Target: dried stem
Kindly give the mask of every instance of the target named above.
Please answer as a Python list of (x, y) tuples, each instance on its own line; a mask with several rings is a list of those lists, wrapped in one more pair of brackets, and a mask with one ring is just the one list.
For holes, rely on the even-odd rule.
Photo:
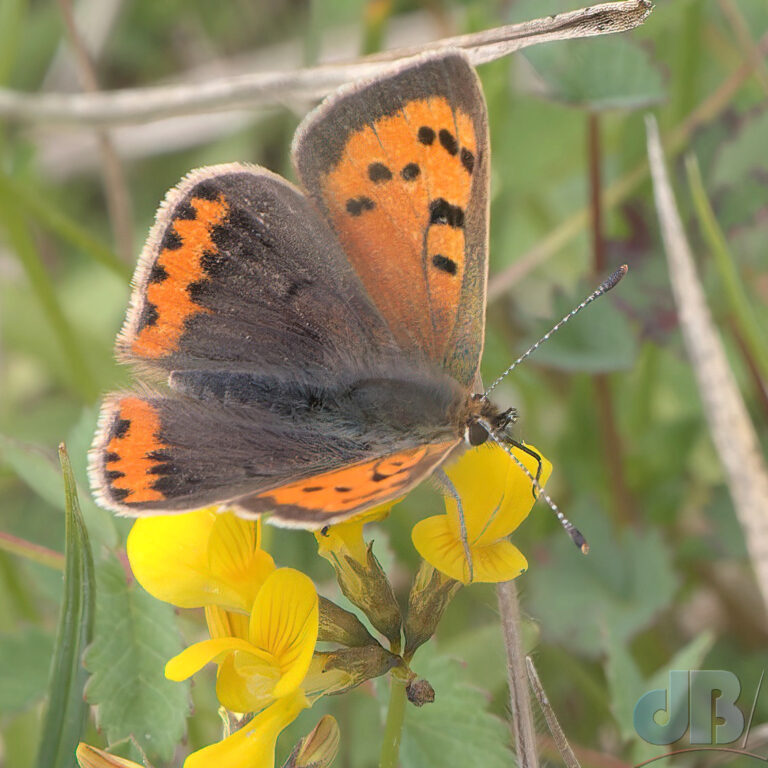
[(236, 77), (221, 78), (188, 85), (164, 86), (85, 94), (24, 94), (8, 89), (0, 89), (0, 116), (28, 122), (63, 122), (91, 127), (144, 122), (174, 115), (234, 108), (279, 105), (291, 100), (320, 98), (350, 80), (376, 75), (395, 61), (428, 50), (451, 46), (465, 50), (474, 65), (485, 63), (538, 43), (615, 33), (629, 30), (643, 23), (652, 9), (650, 0), (627, 0), (607, 3), (520, 24), (508, 25), (477, 33), (442, 39), (424, 46), (396, 50), (352, 62), (329, 64), (288, 72), (255, 73)]
[(664, 163), (664, 156), (655, 120), (650, 115), (646, 120), (648, 139), (648, 154), (654, 186), (654, 195), (682, 332), (695, 375), (712, 439), (723, 466), (736, 513), (743, 530), (747, 548), (764, 604), (768, 609), (768, 473), (757, 437), (711, 317), (679, 215)]
[(546, 720), (554, 742), (567, 768), (581, 768), (579, 763), (562, 729), (539, 678), (532, 657), (526, 656), (526, 662), (529, 682)]
[[(132, 262), (134, 258), (133, 247), (133, 217), (131, 199), (122, 165), (110, 136), (106, 130), (96, 130), (101, 161), (102, 178), (117, 251), (125, 261)], [(80, 78), (85, 91), (92, 94), (98, 93), (99, 86), (95, 68), (75, 23), (71, 0), (59, 0), (62, 15), (74, 53)]]
[(513, 732), (517, 754), (519, 768), (539, 768), (535, 730), (530, 699), (523, 644), (518, 597), (514, 580), (497, 584), (497, 594), (500, 611), (503, 636), (507, 655), (507, 671)]

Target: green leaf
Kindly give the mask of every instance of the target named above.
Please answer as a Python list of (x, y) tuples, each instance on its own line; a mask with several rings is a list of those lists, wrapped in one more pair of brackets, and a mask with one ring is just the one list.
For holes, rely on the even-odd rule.
[[(418, 674), (430, 682), (435, 691), (435, 701), (420, 708), (409, 705), (406, 711), (400, 752), (401, 768), (444, 768), (449, 765), (465, 768), (507, 768), (514, 763), (514, 757), (509, 747), (509, 730), (504, 722), (487, 711), (488, 697), (482, 691), (460, 679), (460, 664), (440, 656), (421, 659), (415, 666)], [(504, 666), (498, 672), (504, 675)]]
[[(0, 461), (10, 467), (18, 477), (43, 499), (55, 508), (66, 509), (66, 498), (62, 485), (62, 478), (55, 465), (53, 459), (45, 448), (15, 440), (0, 433)], [(87, 528), (94, 540), (108, 547), (114, 547), (119, 540), (112, 514), (94, 504), (87, 492), (82, 494), (82, 500), (78, 505), (87, 524)]]
[(747, 118), (733, 138), (723, 144), (714, 161), (711, 178), (718, 210), (718, 218), (726, 229), (754, 221), (760, 212), (768, 208), (768, 187), (765, 183), (765, 176), (768, 171), (768, 159), (764, 150), (768, 134), (768, 109), (760, 114)]
[(37, 758), (37, 768), (71, 768), (74, 754), (84, 726), (87, 708), (83, 695), (87, 674), (82, 664), (82, 656), (93, 635), (95, 598), (94, 570), (89, 541), (78, 503), (76, 485), (63, 443), (58, 450), (64, 476), (66, 503), (66, 520), (64, 596), (54, 652), (52, 657), (48, 706), (42, 729), (42, 737)]
[(543, 82), (545, 95), (551, 99), (588, 108), (592, 111), (612, 109), (639, 109), (661, 101), (665, 95), (662, 78), (646, 51), (626, 37), (608, 37), (538, 46), (528, 49), (524, 54)]
[(526, 576), (527, 606), (539, 621), (546, 640), (552, 640), (591, 657), (596, 657), (603, 647), (606, 629), (610, 628), (620, 642), (625, 642), (650, 623), (657, 613), (669, 605), (674, 597), (678, 582), (667, 546), (658, 531), (625, 530), (621, 538), (616, 537), (606, 516), (591, 506), (582, 503), (569, 515), (588, 539), (591, 548), (588, 556), (582, 555), (565, 534), (559, 533), (551, 540), (549, 565), (532, 563)]
[(23, 710), (43, 698), (47, 690), (48, 676), (48, 667), (53, 651), (53, 638), (47, 633), (35, 627), (10, 635), (0, 635), (0, 678), (3, 682), (0, 688), (0, 713), (15, 713)]
[(713, 170), (712, 181), (717, 186), (723, 186), (739, 184), (747, 177), (752, 176), (757, 179), (760, 173), (768, 173), (768, 158), (765, 153), (766, 139), (768, 135), (768, 109), (755, 116), (746, 120), (734, 138), (724, 144), (717, 157)]
[(714, 635), (709, 632), (702, 633), (681, 649), (649, 679), (643, 677), (626, 644), (609, 630), (606, 634), (606, 644), (607, 656), (605, 668), (610, 694), (611, 707), (623, 740), (632, 744), (632, 762), (636, 764), (652, 758), (659, 754), (658, 746), (649, 744), (639, 737), (634, 727), (634, 709), (640, 697), (650, 690), (667, 688), (669, 681), (669, 669), (693, 669), (700, 668), (714, 641)]
[[(561, 370), (590, 372), (595, 373), (630, 369), (635, 361), (637, 351), (636, 338), (625, 315), (616, 308), (609, 298), (601, 298), (577, 317), (568, 322), (534, 353), (534, 359), (537, 364), (550, 366)], [(575, 304), (571, 302), (559, 301), (555, 314), (559, 316), (570, 310)]]
[(182, 650), (173, 607), (154, 599), (135, 582), (129, 584), (125, 571), (116, 559), (112, 558), (100, 564), (97, 570), (98, 592), (95, 635), (85, 659), (86, 667), (92, 675), (85, 690), (88, 703), (99, 706), (99, 722), (110, 743), (133, 736), (149, 755), (169, 760), (185, 732), (186, 717), (189, 711), (189, 683), (178, 683), (167, 680), (164, 675), (165, 662)]
[[(506, 676), (503, 672), (506, 668), (507, 659), (501, 628), (497, 620), (489, 624), (471, 626), (446, 642), (439, 641), (438, 645), (441, 655), (460, 660), (471, 675), (473, 684), (494, 694), (507, 686)], [(525, 654), (531, 652), (539, 640), (539, 625), (524, 618), (521, 626)]]

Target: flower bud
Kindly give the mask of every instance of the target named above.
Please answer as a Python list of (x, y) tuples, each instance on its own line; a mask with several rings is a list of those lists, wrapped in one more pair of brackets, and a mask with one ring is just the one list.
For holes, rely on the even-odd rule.
[(143, 767), (133, 761), (114, 755), (102, 750), (81, 742), (78, 746), (76, 752), (76, 756), (78, 763), (81, 768), (141, 768)]
[(401, 658), (384, 649), (378, 643), (361, 648), (347, 648), (326, 652), (315, 652), (308, 674), (304, 681), (303, 686), (310, 698), (321, 695), (331, 695), (345, 692), (370, 679), (383, 675), (396, 666), (402, 664)]
[(408, 660), (420, 646), (432, 637), (445, 609), (462, 585), (460, 581), (451, 578), (438, 571), (423, 560), (414, 580), (409, 597), (407, 618), (405, 624), (405, 634), (406, 642), (404, 657)]
[(334, 642), (351, 647), (360, 647), (375, 644), (375, 640), (362, 623), (354, 614), (342, 608), (330, 600), (321, 596), (319, 600), (319, 628), (318, 641)]
[(288, 759), (284, 764), (282, 768), (328, 768), (333, 762), (338, 752), (340, 739), (340, 734), (338, 724), (334, 717), (330, 715), (325, 715), (311, 732), (297, 743)]
[(334, 558), (328, 558), (335, 569), (338, 582), (342, 592), (351, 602), (362, 610), (376, 629), (380, 632), (393, 644), (399, 645), (401, 638), (402, 615), (390, 582), (373, 553), (371, 543), (367, 547), (365, 560), (361, 562), (353, 557), (340, 552)]

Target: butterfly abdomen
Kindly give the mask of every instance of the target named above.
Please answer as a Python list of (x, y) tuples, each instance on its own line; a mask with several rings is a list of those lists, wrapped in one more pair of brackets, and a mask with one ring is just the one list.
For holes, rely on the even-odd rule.
[(460, 386), (447, 376), (427, 375), (407, 377), (365, 376), (325, 385), (315, 382), (299, 382), (252, 372), (214, 371), (176, 371), (171, 374), (170, 383), (173, 388), (198, 400), (261, 407), (282, 418), (295, 421), (310, 419), (316, 424), (327, 419), (338, 425), (345, 425), (348, 434), (364, 439), (384, 434), (388, 437), (398, 434), (418, 444), (425, 439), (458, 439), (459, 414), (466, 396)]

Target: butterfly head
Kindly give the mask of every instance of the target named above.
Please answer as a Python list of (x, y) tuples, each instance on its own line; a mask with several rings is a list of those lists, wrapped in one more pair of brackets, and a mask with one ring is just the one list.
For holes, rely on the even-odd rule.
[(466, 443), (473, 447), (481, 445), (487, 441), (491, 435), (502, 435), (508, 426), (515, 423), (517, 419), (517, 411), (513, 407), (501, 412), (483, 394), (475, 394), (470, 397), (468, 412), (465, 424), (464, 438)]

